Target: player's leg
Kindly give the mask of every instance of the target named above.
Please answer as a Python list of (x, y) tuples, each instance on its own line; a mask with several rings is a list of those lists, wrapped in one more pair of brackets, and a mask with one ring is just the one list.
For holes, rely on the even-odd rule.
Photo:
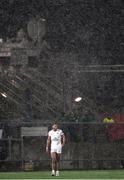
[(55, 174), (56, 168), (56, 153), (55, 152), (51, 152), (52, 165), (52, 176), (56, 175)]
[(57, 154), (56, 152), (56, 170), (59, 171), (60, 163), (60, 155), (62, 154)]
[(59, 176), (59, 172), (60, 164), (60, 155), (62, 154), (56, 153), (56, 176)]

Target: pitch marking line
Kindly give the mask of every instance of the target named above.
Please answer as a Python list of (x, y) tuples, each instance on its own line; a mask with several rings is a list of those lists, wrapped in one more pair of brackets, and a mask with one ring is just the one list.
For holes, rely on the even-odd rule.
[[(78, 179), (80, 178), (76, 179), (60, 179), (62, 178), (56, 179), (15, 179), (11, 178), (13, 179), (0, 179), (1, 180), (112, 180), (110, 179), (103, 179), (105, 178), (101, 179), (80, 179), (82, 178)], [(116, 180), (122, 180), (120, 179), (113, 179)]]

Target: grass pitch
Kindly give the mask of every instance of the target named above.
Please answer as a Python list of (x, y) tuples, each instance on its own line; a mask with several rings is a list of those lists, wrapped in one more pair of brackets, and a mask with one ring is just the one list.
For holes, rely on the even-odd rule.
[(32, 179), (64, 179), (124, 179), (124, 170), (95, 170), (89, 171), (89, 170), (87, 171), (61, 171), (59, 177), (52, 177), (48, 171), (38, 172), (12, 172), (8, 173), (1, 172), (0, 175), (0, 179)]

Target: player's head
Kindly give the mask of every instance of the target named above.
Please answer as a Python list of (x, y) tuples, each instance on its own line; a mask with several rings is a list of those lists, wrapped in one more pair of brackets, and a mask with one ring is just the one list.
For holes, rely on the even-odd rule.
[(55, 132), (58, 128), (58, 123), (54, 122), (56, 123), (53, 123), (52, 128)]

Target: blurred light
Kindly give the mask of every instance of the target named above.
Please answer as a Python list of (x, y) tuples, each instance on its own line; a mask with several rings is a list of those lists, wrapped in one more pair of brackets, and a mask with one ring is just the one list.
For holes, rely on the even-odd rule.
[(3, 43), (3, 39), (1, 37), (0, 39), (0, 43)]
[(7, 94), (5, 93), (1, 93), (2, 96), (6, 98), (7, 98)]
[(42, 17), (42, 21), (45, 22), (47, 20), (43, 18)]
[(76, 99), (75, 97), (75, 102), (80, 102), (82, 99), (82, 97), (77, 97)]

